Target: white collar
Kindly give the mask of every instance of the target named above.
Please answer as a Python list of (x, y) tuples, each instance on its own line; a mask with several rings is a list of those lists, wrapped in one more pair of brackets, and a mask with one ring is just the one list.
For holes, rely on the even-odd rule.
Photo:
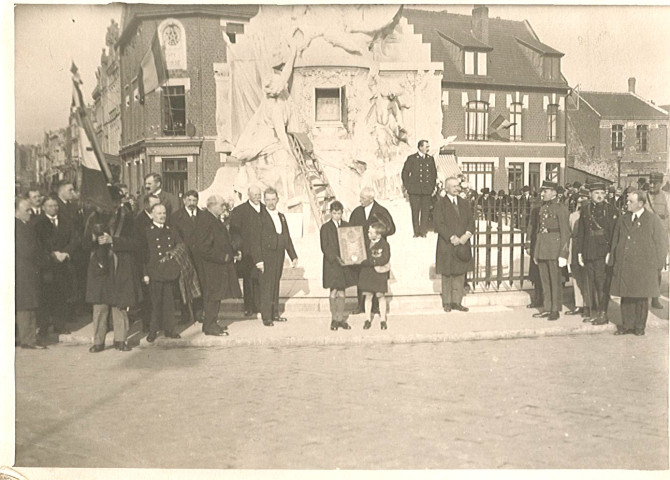
[(261, 208), (261, 203), (260, 203), (257, 205), (256, 205), (252, 202), (249, 200), (248, 202), (251, 207), (257, 212), (260, 212)]
[(453, 195), (447, 193), (447, 196), (452, 203), (457, 202), (458, 197), (459, 199), (458, 195), (454, 196), (451, 196)]
[(644, 207), (639, 210), (635, 212), (633, 212), (633, 214), (632, 218), (637, 216), (638, 220), (645, 211), (645, 209)]
[(162, 192), (162, 188), (159, 189), (152, 194), (157, 196)]
[(163, 224), (163, 225), (158, 224), (154, 221), (153, 220), (152, 224), (158, 228), (163, 228), (167, 225)]
[(53, 221), (54, 220), (58, 220), (58, 216), (57, 215), (55, 216), (51, 216), (47, 214), (44, 215), (49, 219)]
[(279, 214), (278, 210), (271, 210), (266, 208), (267, 212), (271, 215), (276, 216), (280, 215)]

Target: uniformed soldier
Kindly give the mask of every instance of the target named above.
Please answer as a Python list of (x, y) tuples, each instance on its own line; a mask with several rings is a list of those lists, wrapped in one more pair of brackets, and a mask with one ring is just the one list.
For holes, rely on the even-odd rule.
[(426, 237), (428, 226), (428, 221), (432, 196), (436, 186), (437, 172), (434, 158), (428, 154), (429, 148), (429, 142), (421, 139), (418, 143), (418, 152), (407, 157), (401, 174), (403, 185), (409, 196), (412, 218), (414, 237)]
[(543, 307), (540, 312), (532, 315), (537, 318), (546, 318), (551, 321), (558, 320), (562, 306), (562, 292), (561, 269), (567, 266), (567, 262), (570, 238), (569, 215), (567, 207), (563, 204), (558, 202), (557, 195), (558, 185), (554, 182), (544, 181), (541, 187), (542, 204), (539, 209), (537, 225), (532, 227), (537, 229), (537, 238), (533, 254), (533, 260), (538, 266), (543, 292)]
[(582, 208), (579, 221), (578, 233), (575, 239), (575, 247), (579, 265), (585, 268), (586, 278), (586, 294), (589, 298), (588, 303), (591, 307), (592, 325), (603, 325), (608, 323), (607, 310), (609, 302), (609, 289), (611, 281), (611, 274), (606, 267), (606, 256), (610, 251), (613, 232), (619, 213), (617, 209), (606, 201), (606, 186), (602, 183), (594, 183), (589, 186), (591, 201)]
[(151, 319), (147, 341), (152, 343), (157, 337), (158, 330), (162, 330), (167, 338), (181, 338), (179, 334), (175, 332), (176, 322), (174, 308), (173, 286), (180, 273), (180, 268), (176, 260), (173, 256), (173, 251), (182, 241), (177, 231), (165, 223), (167, 215), (166, 207), (162, 204), (156, 204), (151, 207), (152, 224), (145, 230), (146, 236), (146, 242), (144, 246), (144, 283), (149, 285), (152, 306)]

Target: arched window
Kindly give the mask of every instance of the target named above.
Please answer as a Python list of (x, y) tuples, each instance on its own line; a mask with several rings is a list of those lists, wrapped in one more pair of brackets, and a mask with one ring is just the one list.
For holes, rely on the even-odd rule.
[(479, 101), (471, 101), (467, 103), (466, 112), (466, 140), (488, 140), (488, 123), (489, 105), (487, 102)]

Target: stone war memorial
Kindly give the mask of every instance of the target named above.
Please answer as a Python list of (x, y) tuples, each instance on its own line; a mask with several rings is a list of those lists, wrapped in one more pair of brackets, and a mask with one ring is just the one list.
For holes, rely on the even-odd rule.
[(400, 272), (391, 288), (397, 294), (435, 294), (439, 288), (429, 276), (436, 246), (425, 244), (418, 253), (403, 238), (411, 229), (408, 204), (402, 194), (400, 174), (405, 158), (415, 151), (418, 140), (428, 139), (434, 150), (443, 144), (441, 102), (442, 63), (431, 61), (430, 45), (422, 41), (403, 16), (401, 5), (321, 5), (277, 6), (263, 5), (235, 44), (227, 42), (228, 61), (217, 73), (217, 123), (218, 143), (230, 145), (233, 162), (220, 168), (213, 183), (200, 194), (202, 204), (210, 194), (218, 193), (239, 203), (245, 201), (249, 184), (276, 187), (280, 197), (279, 209), (286, 213), (302, 266), (296, 271), (284, 270), (281, 297), (307, 296), (327, 298), (328, 291), (321, 289), (321, 259), (318, 231), (331, 200), (338, 199), (345, 205), (345, 218), (358, 205), (359, 191), (367, 185), (375, 189), (377, 199), (391, 210), (399, 232), (390, 242), (394, 251), (394, 271)]

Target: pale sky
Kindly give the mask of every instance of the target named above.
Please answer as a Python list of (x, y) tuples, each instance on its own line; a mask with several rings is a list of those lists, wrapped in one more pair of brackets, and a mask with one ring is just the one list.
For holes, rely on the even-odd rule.
[[(489, 4), (489, 16), (515, 20), (528, 20), (541, 41), (563, 52), (562, 70), (572, 87), (580, 83), (583, 90), (611, 91), (627, 91), (627, 77), (636, 76), (638, 94), (659, 104), (670, 104), (670, 56), (667, 49), (670, 44), (670, 6), (641, 7), (637, 6), (538, 6), (522, 5), (510, 6)], [(73, 59), (78, 66), (84, 83), (83, 91), (87, 101), (92, 102), (91, 93), (95, 85), (95, 71), (99, 64), (107, 28), (112, 18), (120, 22), (121, 7), (117, 5), (17, 5), (15, 9), (15, 88), (16, 140), (20, 143), (37, 143), (42, 141), (44, 130), (67, 126), (71, 93), (70, 66)], [(455, 13), (470, 14), (473, 4), (457, 5), (433, 5), (429, 8), (445, 9)]]

